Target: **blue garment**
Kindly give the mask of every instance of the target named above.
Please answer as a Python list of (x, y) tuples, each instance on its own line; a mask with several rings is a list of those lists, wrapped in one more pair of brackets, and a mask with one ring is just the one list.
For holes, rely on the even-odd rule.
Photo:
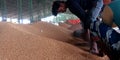
[[(116, 32), (113, 28), (104, 23), (100, 21), (94, 21), (91, 25), (91, 30), (90, 28), (91, 32), (96, 32), (96, 35), (100, 37), (103, 41), (104, 42), (111, 46), (111, 48), (115, 49), (120, 51), (120, 43), (119, 44), (119, 46), (114, 46), (112, 45), (117, 43), (120, 42), (120, 37), (120, 33)], [(93, 35), (95, 35), (94, 33)]]
[(109, 48), (111, 49), (107, 51), (110, 51), (107, 53), (110, 57), (111, 55), (110, 60), (119, 60), (120, 58), (120, 33), (116, 32), (113, 28), (100, 21), (97, 20), (97, 21), (92, 22), (91, 25), (90, 31), (93, 37), (94, 36), (99, 36), (99, 37), (103, 43), (107, 45), (108, 49)]

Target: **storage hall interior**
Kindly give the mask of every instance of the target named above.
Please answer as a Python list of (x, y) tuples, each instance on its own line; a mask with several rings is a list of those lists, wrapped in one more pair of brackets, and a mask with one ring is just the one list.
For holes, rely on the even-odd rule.
[[(104, 57), (100, 57), (96, 55), (89, 52), (90, 46), (88, 41), (87, 43), (84, 39), (80, 38), (77, 38), (72, 36), (73, 31), (82, 29), (81, 25), (79, 24), (81, 21), (74, 15), (73, 15), (68, 9), (66, 13), (61, 13), (56, 16), (53, 16), (51, 12), (52, 6), (53, 1), (56, 1), (54, 0), (0, 0), (0, 60), (108, 60), (108, 57), (105, 55)], [(76, 20), (74, 23), (70, 23), (70, 19), (71, 21)], [(85, 37), (83, 38), (88, 38), (86, 37)], [(63, 0), (65, 1), (67, 0)], [(79, 23), (78, 22), (79, 20)]]

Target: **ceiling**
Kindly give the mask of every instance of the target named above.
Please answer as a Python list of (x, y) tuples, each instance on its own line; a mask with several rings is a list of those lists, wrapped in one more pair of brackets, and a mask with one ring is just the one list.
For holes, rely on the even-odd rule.
[(23, 19), (27, 19), (25, 18), (36, 20), (41, 20), (39, 19), (47, 16), (50, 16), (51, 14), (51, 10), (52, 2), (55, 0), (0, 0), (0, 16), (2, 16), (6, 18), (7, 17), (8, 18), (12, 18), (10, 19), (14, 18)]

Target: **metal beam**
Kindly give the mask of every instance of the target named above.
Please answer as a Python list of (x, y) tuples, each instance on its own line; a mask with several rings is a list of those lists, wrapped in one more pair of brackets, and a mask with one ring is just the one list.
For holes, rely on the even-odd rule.
[(30, 17), (30, 22), (33, 22), (33, 4), (32, 0), (28, 0), (29, 5), (28, 3), (28, 5)]
[(6, 0), (0, 0), (1, 4), (1, 9), (2, 21), (6, 21), (7, 19), (7, 11), (6, 4)]
[(20, 23), (20, 19), (22, 22), (22, 0), (17, 0), (17, 4), (18, 12), (18, 23)]

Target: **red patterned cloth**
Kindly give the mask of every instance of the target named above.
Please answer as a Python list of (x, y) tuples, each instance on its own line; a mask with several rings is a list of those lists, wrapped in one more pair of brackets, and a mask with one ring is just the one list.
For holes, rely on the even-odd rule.
[(79, 24), (80, 23), (80, 19), (70, 19), (72, 20), (67, 20), (68, 23), (75, 25), (75, 24)]

